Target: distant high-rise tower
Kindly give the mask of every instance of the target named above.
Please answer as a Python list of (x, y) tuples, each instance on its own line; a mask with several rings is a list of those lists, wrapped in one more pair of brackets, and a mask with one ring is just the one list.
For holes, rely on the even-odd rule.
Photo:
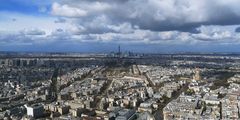
[(121, 46), (119, 44), (118, 49), (118, 55), (120, 59), (121, 56)]
[(118, 53), (121, 53), (121, 46), (119, 44), (118, 49)]
[(200, 69), (198, 68), (195, 69), (195, 75), (194, 73), (193, 79), (198, 81), (201, 80)]

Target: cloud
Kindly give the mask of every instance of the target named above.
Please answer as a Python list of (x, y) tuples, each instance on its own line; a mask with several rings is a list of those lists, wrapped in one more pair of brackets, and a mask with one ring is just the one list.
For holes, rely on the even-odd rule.
[(240, 27), (237, 27), (235, 30), (235, 32), (239, 33), (240, 31)]
[[(146, 45), (163, 46), (177, 45), (181, 46), (188, 45), (205, 45), (210, 46), (224, 44), (230, 44), (235, 45), (240, 44), (240, 31), (239, 27), (240, 21), (240, 10), (238, 6), (240, 2), (239, 0), (163, 0), (79, 0), (61, 0), (53, 2), (49, 7), (48, 3), (37, 5), (40, 11), (38, 12), (39, 16), (34, 14), (25, 14), (9, 12), (0, 12), (0, 24), (0, 41), (1, 45), (8, 44), (22, 44), (43, 45), (41, 44), (58, 45), (70, 44), (79, 45), (89, 43), (89, 47), (92, 44), (129, 44), (129, 46), (138, 44), (142, 46)], [(16, 20), (14, 23), (11, 16), (13, 15)], [(1, 33), (3, 31), (8, 33)]]
[(58, 3), (53, 3), (52, 10), (52, 14), (58, 16), (74, 17), (80, 17), (85, 16), (87, 15), (87, 11), (81, 9), (76, 7), (72, 7), (66, 4), (62, 5), (61, 5)]
[(13, 22), (17, 21), (17, 19), (13, 18), (12, 19)]
[[(28, 30), (11, 33), (1, 33), (0, 40), (1, 46), (16, 45), (25, 45), (38, 46), (47, 45), (57, 46), (61, 45), (63, 48), (65, 44), (66, 45), (76, 45), (74, 46), (85, 44), (91, 45), (92, 44), (119, 44), (128, 45), (155, 46), (159, 45), (160, 46), (168, 46), (175, 45), (179, 46), (183, 45), (196, 46), (212, 44), (215, 45), (228, 44), (233, 45), (240, 44), (240, 34), (237, 33), (235, 34), (226, 29), (222, 30), (217, 26), (210, 27), (206, 26), (203, 26), (197, 29), (201, 32), (199, 34), (194, 34), (186, 32), (174, 31), (163, 31), (159, 32), (148, 30), (144, 30), (133, 28), (131, 32), (115, 32), (121, 30), (117, 29), (116, 31), (103, 33), (97, 33), (93, 34), (91, 33), (83, 35), (81, 31), (77, 31), (71, 30), (74, 28), (58, 28), (53, 31), (49, 34), (43, 35), (33, 34), (36, 30), (32, 29)], [(119, 25), (122, 26), (128, 26), (126, 22), (126, 25)], [(232, 26), (233, 32), (235, 27)]]
[(66, 23), (66, 19), (59, 17), (60, 18), (56, 18), (58, 19), (53, 22), (57, 23)]
[(74, 21), (71, 25), (70, 31), (74, 34), (76, 35), (85, 34), (103, 34), (111, 32), (114, 33), (129, 33), (133, 32), (135, 28), (131, 24), (126, 22), (124, 23), (119, 23), (115, 24), (109, 19), (104, 15), (100, 15), (102, 16), (97, 16), (91, 19), (85, 20), (80, 20)]
[(0, 42), (2, 46), (5, 45), (27, 45), (32, 44), (31, 38), (25, 36), (25, 35), (18, 33), (13, 33), (9, 34), (5, 33), (1, 33), (0, 38)]
[(53, 3), (52, 7), (52, 11), (53, 15), (63, 16), (68, 17), (86, 17), (103, 13), (104, 12), (108, 12), (106, 11), (111, 10), (112, 6), (109, 3), (97, 1), (84, 1), (86, 0), (80, 1), (73, 1), (69, 0), (71, 1), (61, 2), (62, 3), (57, 2)]
[[(46, 32), (46, 34), (49, 34), (54, 30), (59, 27), (64, 28), (68, 27), (70, 23), (59, 24), (55, 24), (54, 21), (58, 18), (56, 17), (43, 16), (20, 14), (21, 13), (9, 12), (1, 12), (0, 10), (0, 18), (2, 18), (0, 21), (0, 31), (17, 32), (25, 30), (23, 29), (30, 30), (34, 28), (34, 29), (38, 29)], [(13, 17), (13, 15), (15, 20), (16, 18), (16, 21), (14, 22), (12, 21)]]
[[(52, 7), (52, 11), (55, 15), (59, 15), (67, 17), (81, 17), (79, 21), (94, 19), (94, 17), (104, 15), (108, 19), (114, 24), (119, 24), (127, 22), (134, 26), (139, 26), (140, 29), (155, 31), (167, 31), (176, 30), (186, 32), (199, 33), (194, 29), (202, 25), (231, 25), (240, 24), (240, 10), (237, 5), (240, 4), (240, 0), (233, 0), (229, 1), (221, 0), (180, 0), (136, 0), (138, 1), (130, 0), (113, 0), (115, 1), (108, 0), (104, 0), (100, 2), (97, 0), (64, 0), (58, 3), (54, 3)], [(76, 12), (80, 10), (82, 12)]]
[[(196, 34), (193, 34), (191, 35), (194, 39), (202, 41), (212, 41), (217, 42), (215, 41), (220, 42), (228, 42), (230, 43), (234, 41), (235, 40), (239, 39), (237, 33), (236, 35), (233, 31), (235, 30), (227, 29), (227, 27), (223, 28), (225, 27), (218, 27), (214, 26), (216, 27), (210, 26), (212, 27), (208, 26), (203, 26), (198, 29), (200, 33)], [(232, 29), (234, 29), (233, 27)]]
[(195, 39), (205, 41), (215, 41), (224, 40), (228, 40), (233, 38), (231, 33), (227, 31), (223, 31), (225, 32), (216, 32), (209, 34), (202, 34), (204, 33), (196, 34), (192, 35)]
[(19, 31), (25, 35), (45, 35), (46, 34), (45, 31), (38, 29), (35, 28), (31, 29), (25, 29), (21, 31)]

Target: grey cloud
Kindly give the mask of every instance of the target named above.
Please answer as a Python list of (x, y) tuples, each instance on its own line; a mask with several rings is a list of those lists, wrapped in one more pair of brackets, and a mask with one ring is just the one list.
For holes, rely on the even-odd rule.
[(60, 16), (75, 17), (80, 17), (87, 16), (87, 11), (83, 10), (83, 9), (71, 6), (70, 6), (67, 4), (61, 5), (58, 3), (54, 3), (52, 7), (52, 11), (53, 9), (52, 13), (53, 15)]
[(115, 23), (110, 19), (104, 15), (100, 15), (102, 16), (97, 16), (89, 18), (87, 18), (75, 21), (75, 23), (71, 30), (70, 31), (74, 32), (72, 33), (77, 35), (84, 34), (96, 34), (113, 33), (132, 33), (136, 28), (133, 27), (131, 23), (126, 22), (122, 23)]
[(69, 36), (69, 33), (67, 31), (60, 28), (56, 29), (56, 30), (52, 32), (50, 36), (51, 36), (60, 37), (58, 38), (62, 37)]
[(59, 28), (54, 31), (46, 36), (31, 35), (27, 35), (17, 32), (18, 33), (6, 34), (1, 34), (0, 37), (0, 43), (3, 44), (55, 44), (57, 45), (61, 43), (62, 44), (80, 44), (88, 42), (101, 43), (112, 43), (141, 44), (160, 44), (164, 45), (173, 44), (192, 44), (190, 43), (198, 44), (202, 42), (200, 41), (206, 41), (203, 43), (225, 43), (234, 44), (238, 41), (239, 41), (240, 36), (236, 34), (230, 33), (229, 31), (225, 30), (220, 31), (216, 30), (211, 32), (207, 31), (204, 29), (199, 29), (200, 33), (196, 34), (188, 33), (189, 32), (170, 31), (158, 32), (147, 30), (136, 29), (131, 32), (123, 33), (125, 32), (110, 32), (98, 34), (99, 33), (91, 34), (73, 34), (71, 30)]
[(24, 36), (26, 35), (20, 34), (14, 33), (16, 34), (1, 34), (0, 38), (0, 42), (4, 45), (25, 45), (32, 44), (32, 39), (29, 37)]
[(13, 23), (14, 22), (18, 20), (16, 18), (12, 18)]
[(50, 34), (47, 39), (51, 40), (53, 42), (64, 42), (71, 41), (72, 38), (70, 37), (72, 37), (69, 31), (59, 28), (57, 29)]
[(235, 29), (235, 32), (239, 33), (240, 31), (240, 27), (239, 27)]
[(194, 34), (191, 36), (197, 40), (206, 41), (215, 41), (228, 40), (235, 39), (235, 38), (234, 34), (233, 36), (231, 32), (227, 31), (214, 31), (216, 32), (204, 33)]
[[(229, 2), (225, 0), (180, 0), (182, 1), (176, 0), (104, 0), (100, 1), (96, 0), (64, 0), (58, 4), (60, 9), (65, 5), (69, 7), (78, 8), (74, 11), (83, 10), (88, 14), (81, 15), (75, 14), (81, 22), (80, 23), (88, 18), (94, 18), (93, 16), (105, 15), (113, 24), (120, 24), (125, 22), (129, 22), (133, 26), (139, 26), (140, 29), (155, 31), (167, 31), (176, 30), (185, 32), (200, 33), (194, 29), (202, 25), (231, 25), (240, 24), (240, 10), (236, 4), (240, 4), (240, 0), (233, 0)], [(73, 13), (70, 17), (74, 17)], [(58, 12), (53, 9), (53, 12)], [(69, 15), (64, 16), (69, 18)]]
[(64, 43), (68, 43), (72, 39), (70, 35), (66, 30), (61, 29), (57, 29), (51, 33), (47, 35), (42, 36), (44, 35), (37, 34), (37, 32), (25, 32), (27, 31), (26, 29), (24, 33), (23, 31), (11, 33), (1, 33), (0, 38), (0, 43), (4, 43), (6, 45), (12, 45), (10, 44), (17, 45), (33, 45), (48, 44), (52, 44), (54, 43), (59, 44), (59, 42)]
[(61, 18), (59, 18), (53, 22), (57, 23), (66, 23), (67, 20), (63, 18), (59, 17)]
[(46, 34), (45, 31), (38, 29), (25, 29), (19, 32), (25, 35), (45, 35)]

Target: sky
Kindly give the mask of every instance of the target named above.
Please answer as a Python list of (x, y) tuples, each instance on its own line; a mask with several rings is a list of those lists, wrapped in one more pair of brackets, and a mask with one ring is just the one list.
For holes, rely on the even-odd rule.
[(154, 53), (177, 52), (240, 52), (240, 0), (0, 0), (0, 51), (18, 51), (41, 52), (108, 52), (117, 51), (119, 44), (123, 51)]

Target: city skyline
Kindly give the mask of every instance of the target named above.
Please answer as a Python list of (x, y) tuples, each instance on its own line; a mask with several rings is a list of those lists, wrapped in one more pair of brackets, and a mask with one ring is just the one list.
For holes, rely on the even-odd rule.
[(128, 51), (148, 53), (188, 52), (240, 52), (239, 46), (240, 42), (240, 10), (238, 6), (240, 1), (236, 0), (203, 0), (199, 1), (195, 0), (184, 0), (180, 1), (176, 0), (142, 0), (138, 1), (126, 0), (101, 0), (103, 1), (95, 0), (43, 0), (41, 1), (37, 0), (33, 1), (23, 0), (2, 0), (0, 6), (0, 51), (51, 52), (105, 52), (117, 51), (118, 44), (122, 46), (123, 51)]

